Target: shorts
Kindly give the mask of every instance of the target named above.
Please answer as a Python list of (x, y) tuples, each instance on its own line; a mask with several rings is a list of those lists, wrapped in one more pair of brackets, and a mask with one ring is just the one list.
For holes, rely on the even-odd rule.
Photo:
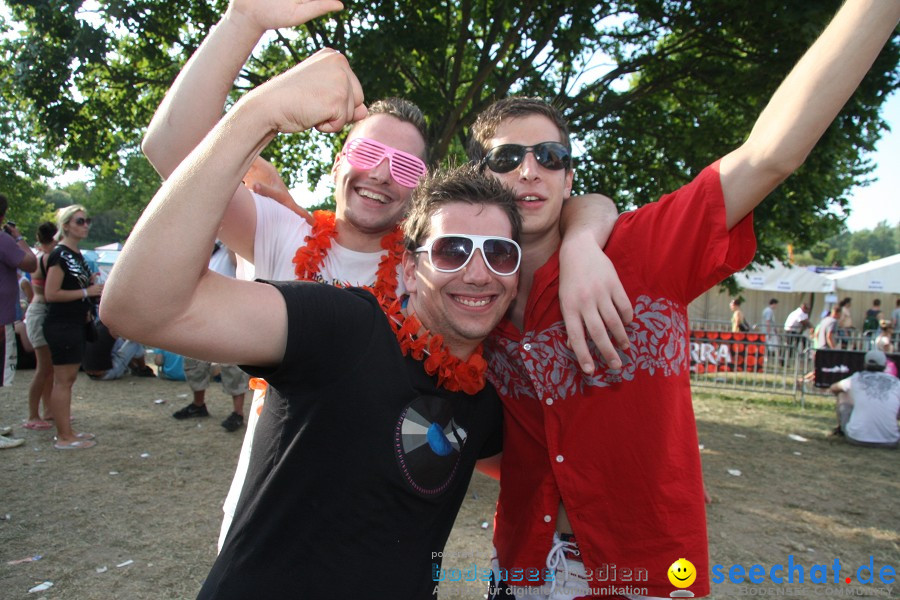
[(48, 310), (48, 306), (45, 302), (39, 301), (30, 303), (27, 309), (25, 322), (27, 336), (34, 349), (48, 345), (43, 330), (43, 325), (47, 315)]
[(47, 319), (44, 323), (43, 332), (50, 350), (53, 365), (61, 365), (82, 364), (86, 340), (85, 336), (86, 328), (86, 323), (80, 320), (76, 321), (68, 320), (53, 320)]
[[(192, 391), (196, 392), (205, 390), (209, 387), (210, 381), (211, 363), (187, 357), (184, 357), (184, 371), (186, 379)], [(237, 396), (246, 393), (249, 389), (249, 376), (235, 365), (220, 364), (223, 389), (229, 396)]]

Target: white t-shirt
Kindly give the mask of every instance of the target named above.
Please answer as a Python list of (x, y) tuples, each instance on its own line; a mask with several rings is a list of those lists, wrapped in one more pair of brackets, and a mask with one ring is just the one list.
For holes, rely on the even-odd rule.
[(808, 319), (809, 315), (800, 307), (791, 312), (785, 321), (784, 328), (787, 331), (792, 331), (796, 332), (799, 331), (799, 325)]
[[(243, 260), (239, 270), (242, 279), (291, 280), (296, 279), (293, 261), (297, 249), (305, 245), (312, 228), (307, 221), (274, 200), (252, 193), (256, 207), (257, 222), (254, 243), (254, 254), (255, 266)], [(331, 247), (322, 263), (316, 280), (333, 285), (354, 286), (374, 284), (378, 265), (384, 252), (370, 253), (353, 251), (338, 244), (333, 239)], [(233, 518), (246, 475), (252, 450), (252, 441), (264, 397), (260, 391), (255, 391), (247, 421), (247, 426), (234, 478), (223, 506), (224, 516), (217, 547), (221, 548)], [(406, 292), (402, 276), (402, 266), (398, 265), (398, 297)]]
[(898, 428), (898, 413), (900, 413), (900, 379), (882, 372), (864, 371), (856, 373), (850, 377), (841, 381), (836, 384), (853, 398), (853, 409), (844, 433), (852, 439), (861, 442), (893, 444), (900, 441), (900, 428)]
[[(253, 194), (256, 207), (257, 222), (254, 244), (254, 277), (269, 280), (296, 280), (295, 267), (292, 261), (298, 248), (306, 245), (306, 238), (313, 228), (303, 219), (284, 206), (268, 198)], [(333, 285), (349, 286), (370, 285), (375, 284), (375, 273), (384, 252), (371, 253), (354, 251), (339, 245), (336, 238), (320, 267), (316, 280)], [(404, 293), (401, 268), (398, 264), (398, 296)]]

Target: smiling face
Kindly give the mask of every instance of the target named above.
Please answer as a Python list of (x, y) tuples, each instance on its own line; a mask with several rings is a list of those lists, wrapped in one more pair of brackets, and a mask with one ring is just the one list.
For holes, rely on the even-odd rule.
[[(532, 152), (527, 152), (520, 166), (506, 173), (495, 173), (486, 168), (483, 172), (500, 180), (515, 192), (518, 206), (523, 218), (523, 244), (529, 245), (548, 236), (558, 238), (562, 202), (571, 195), (573, 173), (572, 169), (552, 170), (540, 165)], [(494, 134), (484, 145), (487, 151), (504, 144), (517, 144), (528, 147), (543, 142), (562, 142), (562, 136), (556, 125), (547, 116), (533, 114), (504, 120), (498, 125)]]
[(670, 567), (667, 573), (670, 583), (677, 588), (687, 588), (695, 582), (697, 574), (695, 567), (691, 562), (683, 558), (678, 558)]
[[(435, 270), (429, 260), (427, 253), (406, 254), (403, 261), (405, 285), (410, 295), (409, 306), (427, 329), (444, 337), (445, 344), (451, 353), (461, 358), (467, 357), (495, 326), (503, 316), (516, 293), (518, 275), (503, 276), (495, 275), (486, 265), (480, 250), (475, 250), (475, 254), (464, 268), (453, 273), (446, 273)], [(430, 217), (430, 233), (423, 245), (443, 234), (465, 234), (512, 237), (512, 226), (506, 213), (499, 206), (452, 202), (437, 209)]]
[[(391, 230), (403, 216), (412, 193), (412, 188), (404, 187), (394, 181), (390, 173), (389, 159), (384, 160), (369, 170), (358, 169), (350, 165), (345, 155), (339, 154), (334, 165), (336, 215), (359, 233), (369, 235), (381, 235)], [(369, 138), (423, 159), (425, 155), (425, 141), (414, 125), (386, 114), (375, 114), (358, 123), (348, 137), (348, 141), (360, 137)]]

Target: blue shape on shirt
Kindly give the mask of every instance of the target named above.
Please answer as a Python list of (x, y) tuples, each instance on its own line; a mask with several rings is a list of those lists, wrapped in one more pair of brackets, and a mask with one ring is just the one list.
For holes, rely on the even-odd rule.
[(427, 432), (427, 438), (429, 445), (433, 452), (439, 456), (447, 456), (454, 450), (444, 433), (442, 429), (438, 424), (432, 423)]

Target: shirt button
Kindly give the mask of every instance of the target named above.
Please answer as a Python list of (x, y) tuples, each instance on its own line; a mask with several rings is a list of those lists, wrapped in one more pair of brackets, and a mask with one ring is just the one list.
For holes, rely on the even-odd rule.
[(548, 406), (553, 404), (553, 402), (554, 402), (552, 398), (547, 398), (545, 401), (545, 402)]
[(552, 519), (550, 515), (545, 515), (544, 518), (544, 522), (549, 523), (550, 523)]
[(556, 458), (556, 462), (561, 463), (564, 461), (564, 457), (561, 455), (557, 455)]
[(522, 348), (526, 351), (530, 351), (532, 347), (533, 346), (529, 343), (525, 343)]

